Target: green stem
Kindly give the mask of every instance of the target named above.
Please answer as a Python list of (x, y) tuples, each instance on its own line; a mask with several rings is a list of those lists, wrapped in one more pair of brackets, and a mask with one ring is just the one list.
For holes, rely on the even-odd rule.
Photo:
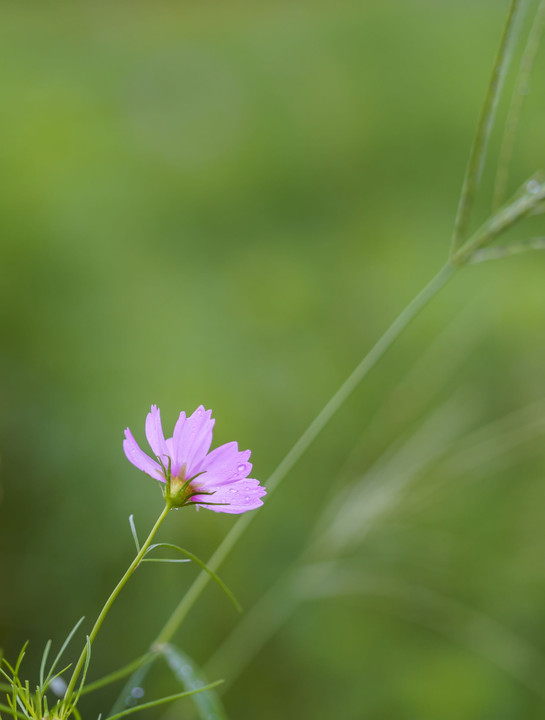
[(167, 503), (153, 527), (149, 535), (127, 570), (110, 595), (100, 613), (89, 635), (89, 641), (84, 648), (75, 667), (64, 697), (64, 702), (68, 704), (73, 693), (76, 683), (85, 661), (87, 654), (87, 646), (91, 646), (104, 620), (115, 600), (141, 561), (163, 521), (172, 507)]
[(471, 214), (480, 179), (489, 138), (506, 71), (510, 60), (511, 39), (513, 34), (517, 10), (522, 0), (511, 0), (511, 4), (485, 98), (479, 119), (465, 175), (454, 227), (451, 251), (452, 255), (467, 238)]
[[(269, 495), (276, 488), (301, 457), (332, 417), (395, 341), (419, 313), (450, 279), (456, 268), (447, 263), (401, 313), (337, 391), (291, 449), (272, 474), (266, 484)], [(208, 583), (210, 576), (202, 570), (180, 602), (155, 640), (157, 644), (169, 642)], [(255, 516), (252, 512), (240, 517), (214, 553), (207, 564), (214, 573), (219, 567)]]
[(500, 151), (494, 191), (493, 206), (494, 210), (498, 209), (505, 198), (509, 169), (513, 153), (517, 128), (520, 120), (523, 102), (529, 90), (530, 79), (535, 61), (545, 30), (545, 0), (541, 0), (537, 10), (520, 64), (518, 77), (513, 90)]

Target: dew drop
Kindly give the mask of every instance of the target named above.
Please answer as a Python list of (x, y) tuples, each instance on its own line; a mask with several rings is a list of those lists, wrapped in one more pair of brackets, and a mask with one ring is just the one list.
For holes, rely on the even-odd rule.
[(140, 687), (134, 687), (131, 691), (131, 695), (135, 698), (139, 699), (143, 697), (145, 693), (144, 689)]
[(230, 490), (229, 491), (234, 494), (238, 493), (236, 492), (238, 491), (234, 488), (230, 488)]
[(246, 496), (245, 499), (246, 502), (249, 502), (250, 501), (250, 497), (248, 496)]
[(242, 464), (240, 464), (239, 466), (238, 464), (237, 471), (240, 473), (244, 472), (246, 469), (246, 465)]
[(538, 193), (541, 187), (539, 182), (534, 179), (532, 179), (527, 182), (526, 188), (529, 193), (536, 194)]
[(59, 676), (60, 677), (53, 678), (50, 683), (50, 687), (54, 694), (58, 697), (62, 697), (67, 689), (67, 684), (63, 678)]

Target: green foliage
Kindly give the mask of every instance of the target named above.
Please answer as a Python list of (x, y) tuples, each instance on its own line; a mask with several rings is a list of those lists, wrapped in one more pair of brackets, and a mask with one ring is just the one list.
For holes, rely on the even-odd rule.
[[(167, 413), (205, 401), (231, 420), (233, 436), (254, 450), (256, 476), (264, 478), (342, 379), (443, 257), (476, 106), (486, 81), (483, 58), (491, 57), (501, 28), (503, 5), (456, 4), (423, 10), (406, 3), (284, 7), (135, 9), (129, 27), (121, 7), (4, 7), (1, 44), (8, 60), (4, 88), (2, 228), (5, 281), (2, 285), (3, 369), (2, 470), (0, 544), (12, 548), (15, 534), (23, 539), (2, 565), (0, 587), (18, 589), (0, 608), (2, 644), (15, 656), (20, 628), (29, 624), (33, 640), (61, 626), (67, 606), (99, 606), (125, 547), (114, 539), (128, 502), (141, 517), (153, 503), (124, 468), (116, 435), (153, 400), (168, 399)], [(237, 718), (314, 717), (525, 718), (541, 718), (539, 620), (544, 598), (541, 524), (543, 410), (486, 436), (488, 425), (543, 393), (542, 260), (537, 256), (459, 274), (459, 295), (450, 289), (366, 384), (364, 402), (357, 393), (359, 373), (272, 475), (273, 485), (291, 474), (238, 547), (238, 564), (225, 569), (249, 605), (308, 549), (308, 536), (323, 518), (311, 552), (332, 553), (334, 539), (354, 563), (325, 565), (305, 557), (298, 583), (280, 584), (285, 593), (269, 597), (216, 655), (219, 675), (247, 672), (228, 700)], [(485, 219), (457, 260), (469, 264), (543, 248), (539, 201), (527, 186), (499, 211), (485, 208), (493, 182), (484, 167), (480, 195), (464, 206)], [(143, 652), (180, 598), (180, 585), (158, 566), (152, 582), (138, 576), (127, 600), (134, 616), (110, 623), (110, 645), (97, 648), (92, 661), (102, 673)], [(200, 593), (251, 523), (243, 519), (191, 588), (169, 633), (194, 609), (182, 636), (193, 657), (207, 657), (218, 635), (229, 635), (232, 621)], [(38, 691), (20, 677), (20, 663), (3, 665), (3, 689), (16, 688), (0, 706), (5, 719), (46, 711), (46, 684), (62, 673), (59, 655), (48, 669), (49, 642), (40, 661)], [(535, 81), (514, 161), (501, 184), (501, 200), (540, 164), (542, 96)], [(203, 557), (217, 547), (230, 525), (201, 513), (184, 515), (177, 531)], [(456, 452), (441, 454), (453, 427), (437, 422), (437, 410), (461, 384), (463, 408), (474, 424)], [(471, 177), (480, 176), (485, 146), (494, 158), (498, 145), (490, 118), (504, 114), (496, 83), (488, 95)], [(75, 699), (150, 666), (158, 654), (149, 653), (83, 688), (90, 656), (89, 641)], [(364, 509), (350, 523), (334, 513), (343, 500)], [(494, 77), (501, 80), (511, 48), (503, 43)], [(484, 292), (457, 317), (460, 298), (477, 297), (477, 287)], [(362, 365), (365, 376), (389, 344)], [(313, 441), (343, 404), (343, 416)], [(457, 652), (451, 639), (474, 655)], [(162, 610), (150, 621), (149, 606)]]

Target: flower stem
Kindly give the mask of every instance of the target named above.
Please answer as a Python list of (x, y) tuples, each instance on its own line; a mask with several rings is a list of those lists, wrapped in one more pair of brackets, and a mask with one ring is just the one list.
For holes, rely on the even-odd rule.
[[(280, 483), (301, 457), (332, 417), (411, 322), (448, 281), (457, 269), (448, 262), (398, 316), (383, 335), (332, 397), (279, 464), (266, 483), (267, 490), (269, 495)], [(206, 572), (201, 571), (160, 632), (153, 644), (159, 644), (169, 642), (210, 579)], [(210, 569), (215, 572), (256, 515), (248, 512), (238, 520), (211, 557), (207, 564)]]
[(108, 598), (97, 619), (89, 635), (89, 642), (85, 646), (79, 658), (74, 670), (65, 694), (63, 702), (65, 705), (69, 703), (75, 688), (76, 683), (87, 656), (87, 646), (91, 646), (105, 618), (117, 597), (141, 561), (163, 521), (172, 507), (167, 503), (153, 527), (149, 535), (134, 559)]

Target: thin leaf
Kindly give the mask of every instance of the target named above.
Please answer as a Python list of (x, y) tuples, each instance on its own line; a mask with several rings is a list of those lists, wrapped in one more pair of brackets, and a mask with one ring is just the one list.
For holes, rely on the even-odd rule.
[(131, 530), (132, 535), (135, 542), (137, 553), (140, 552), (141, 547), (138, 538), (134, 521), (134, 516), (132, 513), (129, 517), (129, 522)]
[[(29, 642), (27, 641), (23, 646), (20, 652), (16, 663), (15, 668), (13, 671), (15, 678), (16, 676), (17, 678), (19, 669), (26, 653), (26, 650), (28, 646)], [(6, 661), (4, 662), (8, 664)]]
[(21, 713), (20, 713), (12, 708), (1, 703), (0, 704), (0, 710), (2, 710), (11, 715), (13, 715), (18, 718), (22, 718), (25, 720), (27, 720), (27, 716)]
[(55, 669), (63, 654), (71, 640), (83, 621), (85, 617), (81, 617), (80, 619), (73, 628), (70, 632), (63, 644), (53, 663), (50, 668), (49, 672), (44, 683), (48, 684)]
[(210, 569), (207, 565), (191, 552), (174, 544), (166, 543), (158, 543), (150, 546), (145, 554), (147, 554), (155, 548), (162, 547), (174, 550), (185, 555), (201, 567), (218, 585), (222, 589), (232, 602), (238, 611), (242, 613), (242, 609), (234, 595), (216, 573)]
[(89, 636), (86, 636), (86, 650), (87, 650), (79, 688), (73, 701), (71, 701), (71, 708), (75, 711), (80, 696), (85, 683), (86, 678), (89, 666), (91, 654), (91, 644)]
[(145, 558), (140, 562), (145, 562), (168, 563), (186, 563), (191, 561), (189, 559), (167, 558)]
[[(161, 647), (161, 652), (177, 680), (179, 681), (186, 690), (191, 690), (200, 686), (205, 680), (201, 672), (195, 670), (195, 664), (191, 658), (174, 646), (168, 644)], [(222, 705), (216, 692), (210, 691), (209, 692), (197, 694), (192, 698), (197, 710), (199, 717), (203, 720), (209, 720), (213, 718), (216, 720), (228, 720), (225, 710)]]
[[(7, 659), (3, 658), (3, 663), (10, 671), (15, 678), (15, 671), (14, 669), (7, 660)], [(1, 673), (10, 680), (11, 680), (4, 670), (2, 668), (0, 663), (0, 673)]]
[(39, 676), (40, 678), (40, 686), (44, 686), (44, 679), (45, 667), (49, 653), (52, 643), (51, 639), (49, 639), (46, 644), (44, 650), (42, 657)]
[(210, 690), (223, 683), (223, 680), (219, 680), (197, 689), (172, 695), (134, 707), (125, 710), (115, 715), (110, 716), (105, 720), (116, 720), (127, 715), (171, 702), (175, 701), (179, 699)]
[(54, 675), (47, 680), (45, 684), (44, 689), (48, 689), (54, 681), (56, 679), (62, 676), (63, 672), (64, 673), (71, 668), (72, 664), (73, 663), (70, 663), (64, 667)]

